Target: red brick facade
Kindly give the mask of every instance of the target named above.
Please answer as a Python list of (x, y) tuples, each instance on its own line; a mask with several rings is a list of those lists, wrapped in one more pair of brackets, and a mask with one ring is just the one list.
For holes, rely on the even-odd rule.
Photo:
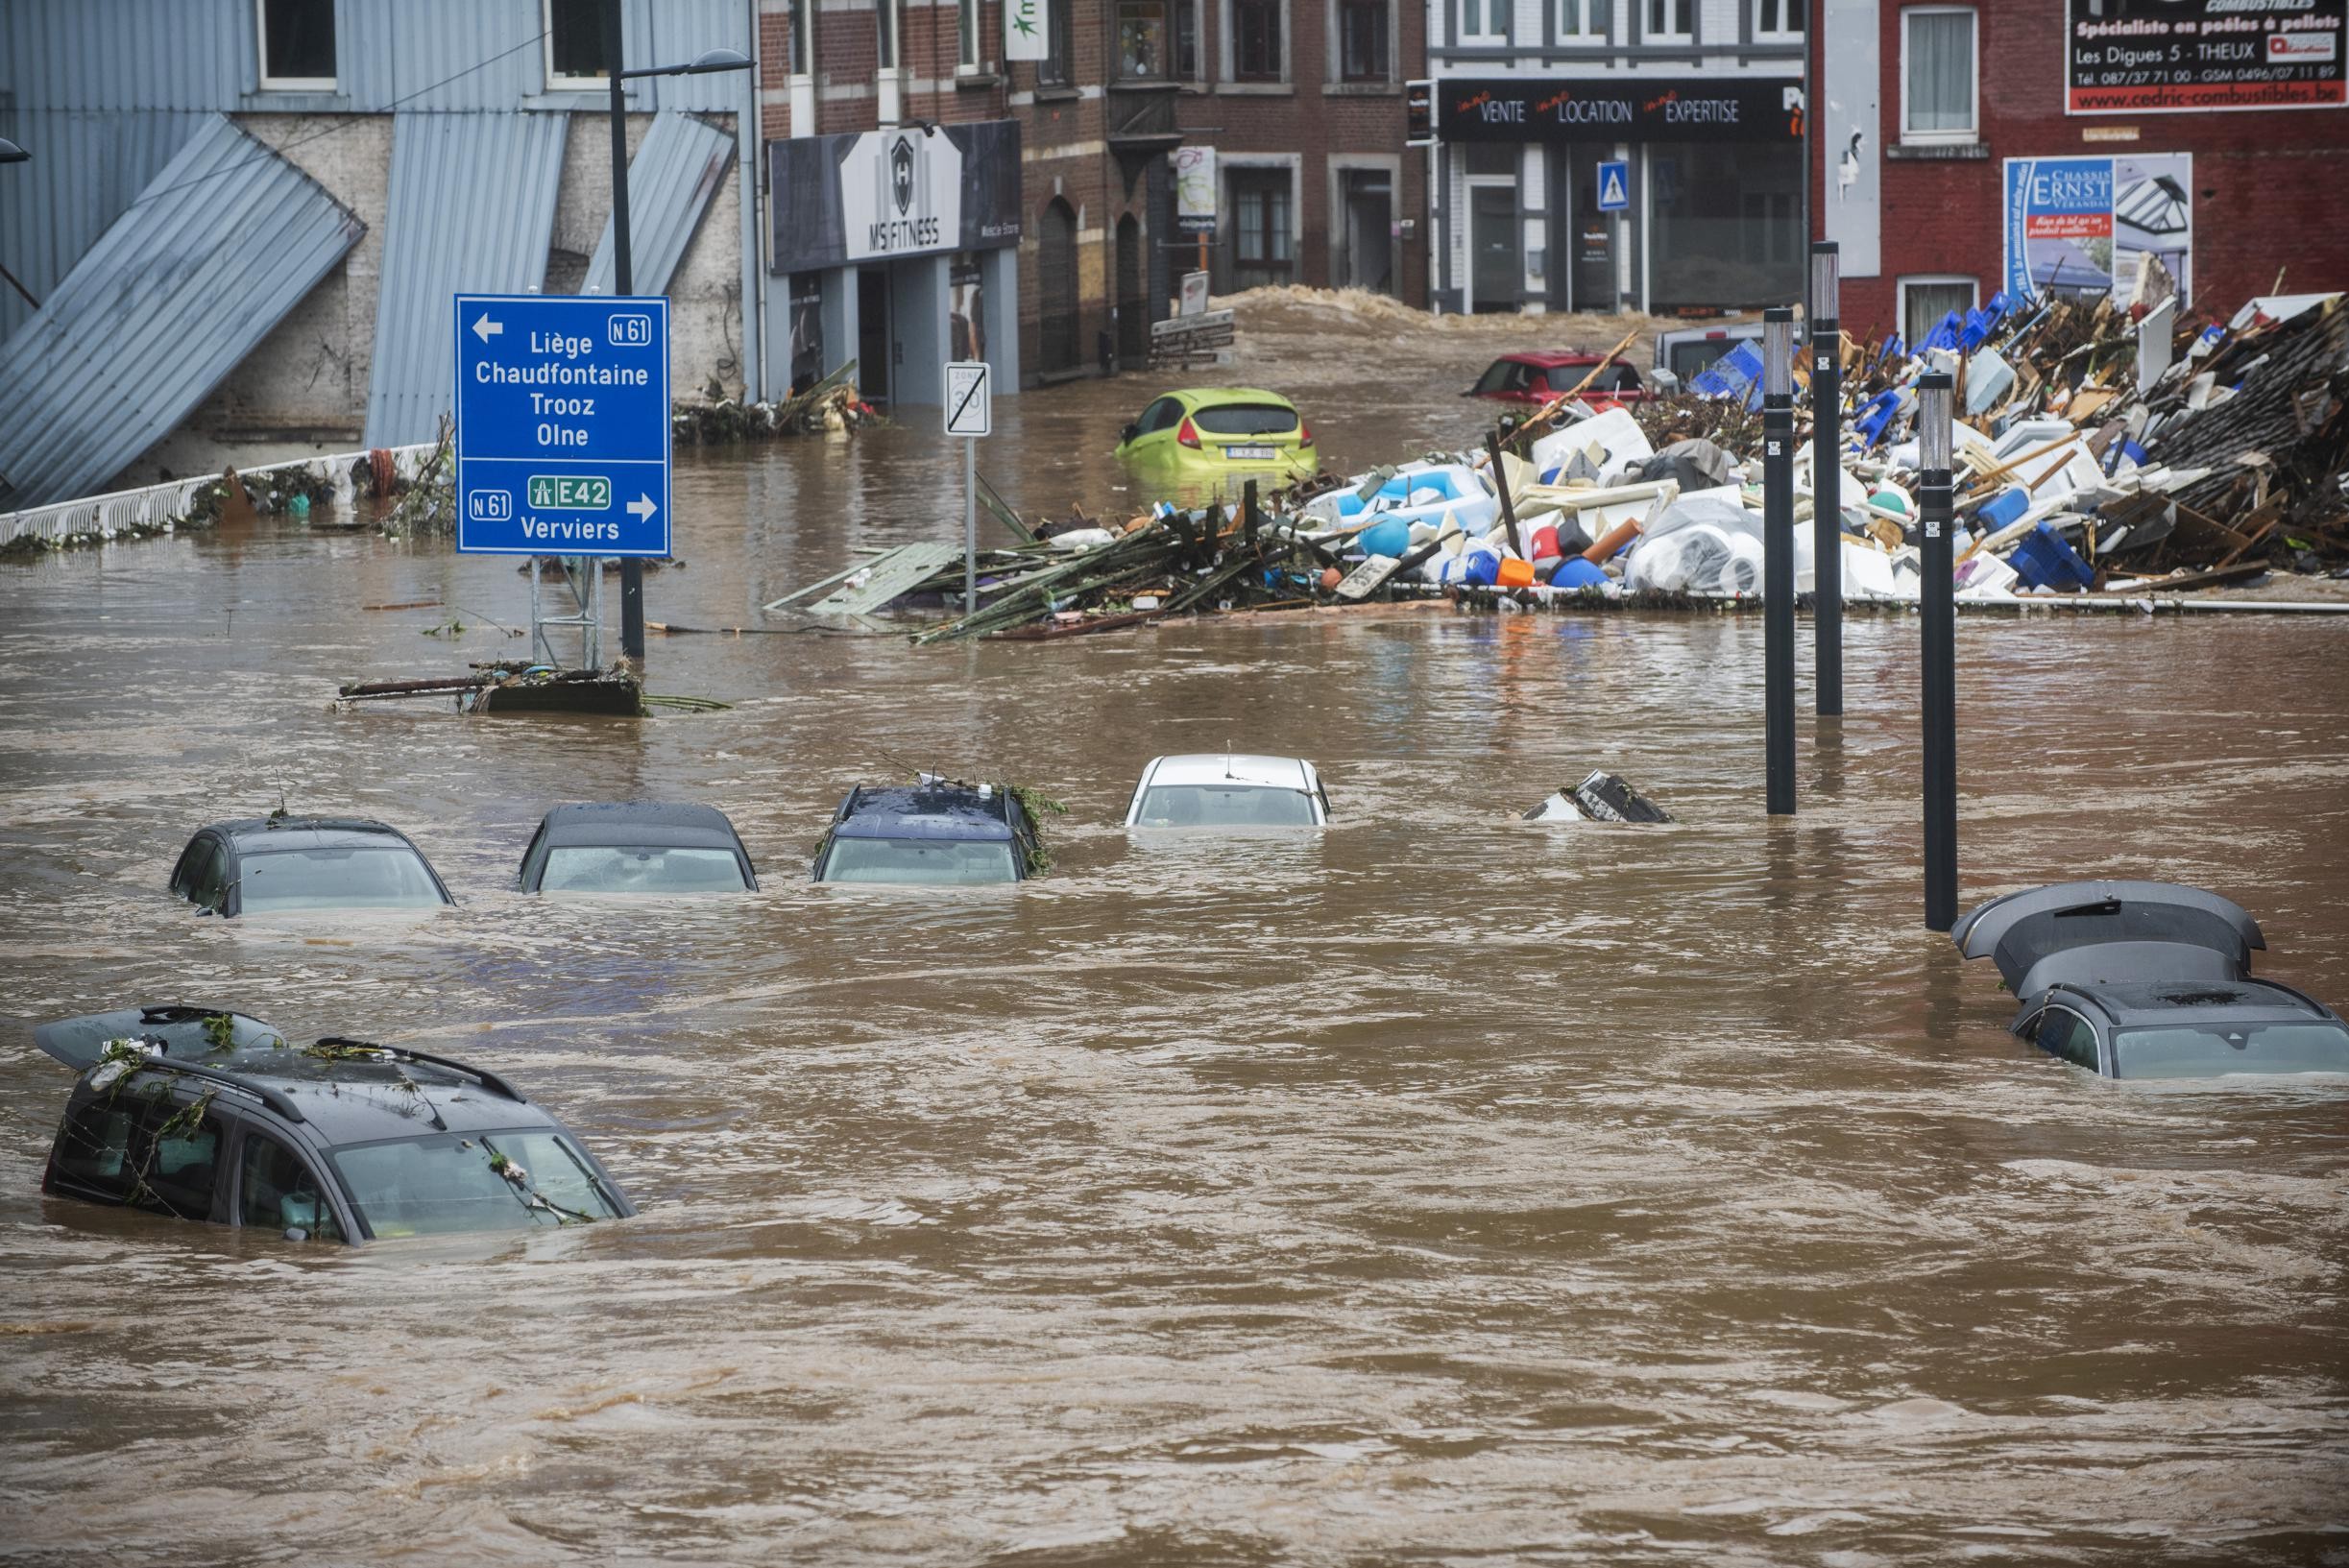
[[(1841, 321), (1853, 333), (1895, 326), (1899, 278), (1929, 275), (1974, 277), (1985, 301), (1998, 288), (2004, 273), (2004, 158), (2186, 153), (2192, 155), (2192, 303), (2198, 310), (2224, 318), (2247, 298), (2283, 286), (2289, 293), (2349, 287), (2349, 109), (2228, 110), (2073, 116), (2065, 113), (2065, 0), (1977, 0), (1978, 134), (1974, 144), (1927, 150), (1902, 146), (1902, 14), (1920, 3), (1947, 9), (1948, 0), (1880, 5), (1881, 276), (1843, 280)], [(1812, 211), (1831, 199), (1836, 151), (1821, 136), (1812, 156)], [(1822, 44), (1814, 24), (1814, 71)]]

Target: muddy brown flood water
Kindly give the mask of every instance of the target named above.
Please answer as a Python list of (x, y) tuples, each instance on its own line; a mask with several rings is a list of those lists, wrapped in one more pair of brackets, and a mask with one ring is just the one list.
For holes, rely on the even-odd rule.
[[(626, 723), (462, 719), (435, 707), (330, 712), (335, 679), (436, 673), (514, 645), (479, 625), (525, 615), (514, 565), (274, 524), (0, 567), (0, 1420), (11, 1561), (1385, 1562), (2349, 1561), (2349, 1088), (2168, 1089), (2091, 1080), (2012, 1040), (1996, 977), (1920, 927), (1912, 618), (1850, 623), (1850, 718), (1802, 741), (1803, 816), (1762, 816), (1760, 619), (1253, 616), (1067, 643), (914, 650), (893, 637), (656, 639), (653, 688), (732, 699), (732, 712)], [(2333, 623), (1968, 620), (1960, 623), (1965, 901), (2049, 879), (2149, 874), (2212, 884), (2254, 909), (2271, 938), (2264, 972), (2349, 1001), (2349, 657)], [(230, 1000), (297, 1034), (348, 1031), (484, 1060), (581, 1129), (643, 1208), (638, 1219), (524, 1237), (334, 1248), (46, 1201), (36, 1187), (67, 1075), (29, 1045), (36, 1018), (173, 997)], [(690, 461), (677, 484), (685, 567), (652, 578), (656, 620), (734, 626), (857, 544), (932, 535), (955, 464), (916, 414), (898, 431)], [(1070, 802), (1052, 876), (1009, 892), (837, 894), (803, 880), (830, 806), (897, 758), (1032, 781)], [(276, 805), (380, 814), (415, 833), (462, 903), (409, 924), (196, 920), (160, 887), (194, 825)], [(530, 900), (510, 890), (521, 844), (550, 802), (637, 796), (708, 799), (734, 815), (767, 884), (738, 901)], [(1113, 824), (1147, 757), (1228, 744), (1317, 758), (1338, 812), (1320, 838), (1133, 843)], [(1148, 389), (1131, 379), (1004, 402), (991, 465), (1024, 505), (1116, 499), (1087, 468)], [(1343, 399), (1338, 367), (1314, 420), (1342, 462), (1474, 422), (1404, 388)], [(1551, 830), (1514, 814), (1595, 765), (1625, 772), (1683, 819), (1651, 830)], [(426, 598), (464, 607), (461, 641), (418, 635), (451, 612), (364, 610)]]

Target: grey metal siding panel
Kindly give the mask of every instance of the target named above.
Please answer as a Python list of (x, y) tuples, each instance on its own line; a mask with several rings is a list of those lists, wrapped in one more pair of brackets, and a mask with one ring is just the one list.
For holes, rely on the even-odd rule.
[(0, 350), (0, 507), (20, 508), (93, 493), (182, 420), (358, 241), (365, 226), (298, 168), (221, 116), (208, 119), (45, 301), (41, 311)]
[(544, 286), (569, 116), (557, 113), (464, 113), (402, 112), (396, 119), (365, 441), (372, 447), (432, 440), (452, 400), (453, 352), (452, 296), (460, 292), (529, 294)]
[[(41, 110), (0, 116), (0, 132), (35, 154), (32, 161), (0, 169), (0, 261), (38, 299), (44, 300), (210, 116), (176, 111), (103, 113)], [(0, 285), (0, 343), (5, 343), (34, 313), (16, 290)]]
[[(675, 110), (664, 110), (648, 128), (629, 166), (629, 183), (633, 284), (638, 295), (663, 294), (730, 163), (735, 149), (733, 136), (699, 119)], [(587, 271), (582, 293), (613, 293), (616, 273), (613, 225), (608, 218)]]

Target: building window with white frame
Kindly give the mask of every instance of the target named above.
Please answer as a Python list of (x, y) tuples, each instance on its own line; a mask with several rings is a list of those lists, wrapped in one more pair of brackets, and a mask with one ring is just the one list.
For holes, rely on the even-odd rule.
[(1749, 0), (1753, 13), (1753, 37), (1757, 41), (1787, 41), (1799, 39), (1804, 33), (1806, 0)]
[(788, 74), (794, 78), (805, 79), (812, 76), (814, 0), (790, 0), (788, 14)]
[(1226, 179), (1235, 215), (1234, 285), (1238, 290), (1291, 282), (1295, 260), (1292, 242), (1292, 174), (1287, 168), (1234, 167)]
[(333, 0), (256, 0), (260, 63), (260, 85), (263, 90), (333, 91), (337, 84)]
[(1389, 0), (1337, 0), (1341, 81), (1348, 84), (1382, 83), (1390, 80), (1389, 56)]
[(1609, 16), (1611, 7), (1610, 0), (1556, 0), (1556, 28), (1559, 40), (1569, 42), (1590, 42), (1603, 40), (1606, 36)]
[(881, 71), (892, 71), (899, 67), (899, 46), (902, 24), (898, 0), (876, 0), (874, 11), (876, 21), (877, 64)]
[(548, 90), (604, 90), (610, 86), (604, 43), (604, 0), (543, 0)]
[(1902, 141), (1912, 143), (1969, 144), (1977, 139), (1977, 14), (1972, 7), (1913, 7), (1902, 12)]
[(1656, 43), (1683, 43), (1693, 41), (1695, 26), (1695, 0), (1636, 0), (1644, 9), (1644, 41)]
[(977, 74), (981, 69), (981, 17), (980, 0), (957, 0), (957, 74)]
[(1934, 328), (1954, 310), (1961, 318), (1977, 306), (1979, 282), (1971, 277), (1945, 276), (1902, 277), (1897, 283), (1899, 317), (1904, 343), (1912, 347), (1931, 333)]
[(1459, 41), (1465, 43), (1489, 43), (1505, 41), (1509, 37), (1513, 0), (1459, 0)]

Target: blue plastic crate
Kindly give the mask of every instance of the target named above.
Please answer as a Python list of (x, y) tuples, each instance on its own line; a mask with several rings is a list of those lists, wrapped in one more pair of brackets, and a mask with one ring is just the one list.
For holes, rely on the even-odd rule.
[(2095, 570), (2046, 522), (2041, 522), (2021, 540), (2006, 559), (2026, 585), (2067, 591), (2086, 591), (2094, 585)]

